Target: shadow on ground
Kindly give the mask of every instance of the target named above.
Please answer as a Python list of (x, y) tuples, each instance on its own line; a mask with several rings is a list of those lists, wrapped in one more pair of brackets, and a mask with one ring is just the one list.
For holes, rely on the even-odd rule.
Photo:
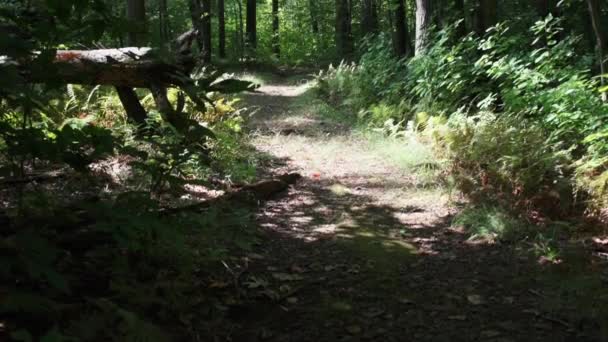
[(405, 225), (397, 217), (424, 213), (422, 208), (409, 208), (405, 211), (386, 206), (373, 205), (373, 200), (356, 194), (338, 195), (326, 189), (328, 184), (306, 180), (297, 187), (308, 189), (303, 192), (293, 189), (285, 198), (265, 204), (257, 221), (266, 236), (256, 250), (256, 257), (243, 281), (246, 287), (261, 280), (265, 285), (257, 291), (251, 292), (246, 304), (233, 316), (241, 327), (234, 341), (409, 341), (602, 341), (598, 323), (587, 317), (571, 322), (569, 315), (583, 317), (561, 305), (557, 311), (550, 311), (556, 299), (544, 290), (547, 277), (558, 277), (564, 270), (557, 267), (540, 267), (534, 258), (512, 246), (469, 244), (465, 235), (450, 226), (451, 216), (437, 217), (415, 225)]
[[(232, 341), (583, 341), (608, 341), (607, 320), (602, 304), (608, 300), (598, 277), (587, 279), (589, 264), (540, 265), (530, 251), (521, 245), (473, 243), (462, 230), (451, 225), (453, 212), (439, 196), (417, 202), (418, 191), (406, 177), (378, 173), (383, 170), (371, 168), (361, 173), (338, 173), (328, 176), (308, 173), (305, 163), (298, 164), (287, 156), (275, 156), (268, 159), (268, 173), (296, 170), (308, 176), (280, 197), (261, 206), (256, 217), (256, 225), (262, 233), (262, 241), (247, 258), (248, 269), (239, 279), (245, 294), (241, 304), (230, 309), (230, 317), (235, 325)], [(293, 97), (262, 93), (255, 95), (253, 102), (265, 112), (254, 122), (253, 129), (276, 127), (276, 122), (286, 123), (281, 129), (294, 129), (294, 139), (301, 135), (292, 125), (303, 119), (311, 120), (304, 131), (326, 133), (318, 129), (322, 120), (315, 117), (291, 117)], [(382, 194), (395, 189), (404, 197), (394, 202), (382, 201)], [(587, 289), (593, 290), (590, 304), (583, 300)], [(585, 285), (572, 287), (568, 284), (583, 280)], [(589, 310), (581, 311), (580, 305), (586, 305)], [(281, 133), (269, 128), (263, 132)], [(272, 156), (272, 148), (263, 151)]]

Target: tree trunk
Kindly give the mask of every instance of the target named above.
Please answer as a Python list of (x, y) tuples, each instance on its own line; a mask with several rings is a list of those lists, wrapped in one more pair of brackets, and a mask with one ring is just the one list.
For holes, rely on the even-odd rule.
[(536, 0), (536, 8), (539, 15), (543, 18), (547, 17), (550, 12), (549, 9), (549, 1), (547, 0)]
[(311, 22), (311, 28), (312, 32), (316, 37), (319, 33), (319, 25), (317, 17), (318, 13), (316, 2), (316, 0), (309, 0), (309, 7)]
[(199, 0), (188, 0), (188, 5), (191, 17), (192, 25), (193, 29), (197, 30), (198, 33), (196, 37), (196, 40), (200, 50), (202, 51), (202, 47), (204, 44), (201, 33), (203, 30), (201, 16), (202, 18), (202, 8), (200, 4)]
[[(605, 76), (607, 71), (607, 63), (605, 60), (607, 47), (606, 38), (604, 35), (603, 28), (601, 22), (601, 9), (599, 0), (587, 0), (588, 7), (594, 32), (595, 33), (596, 41), (597, 46), (596, 47), (598, 55), (598, 60), (600, 68), (600, 81), (602, 86), (605, 86), (606, 84)], [(602, 93), (602, 98), (605, 102), (608, 100), (606, 93)]]
[(352, 38), (351, 11), (350, 0), (336, 0), (336, 41), (337, 51), (341, 58), (347, 60), (351, 59), (354, 48)]
[(430, 4), (430, 0), (416, 0), (416, 31), (415, 54), (418, 55), (423, 54), (428, 46), (429, 42), (431, 19), (432, 14)]
[[(139, 125), (144, 124), (147, 116), (147, 113), (139, 101), (137, 95), (132, 86), (120, 84), (115, 84), (118, 95), (128, 118)], [(145, 0), (128, 0), (127, 5), (127, 18), (136, 23), (136, 29), (129, 31), (128, 37), (128, 45), (137, 46), (142, 42), (145, 37)], [(68, 82), (71, 83), (79, 83), (77, 82)]]
[(489, 28), (497, 24), (497, 0), (480, 0), (479, 5), (477, 9), (477, 32), (480, 36), (484, 35)]
[(226, 35), (225, 14), (225, 0), (218, 0), (217, 4), (218, 22), (218, 53), (220, 58), (226, 58), (226, 38), (225, 33)]
[(543, 18), (547, 17), (550, 13), (551, 14), (555, 17), (559, 16), (559, 13), (557, 5), (556, 0), (536, 0), (536, 6), (535, 6), (538, 14)]
[(369, 34), (373, 34), (377, 33), (379, 29), (378, 18), (378, 11), (377, 4), (376, 0), (362, 0), (361, 9), (362, 9), (361, 18), (362, 16), (361, 25), (361, 31), (363, 36)]
[(242, 2), (241, 0), (236, 0), (237, 7), (235, 12), (237, 17), (238, 27), (236, 34), (237, 34), (237, 41), (239, 48), (240, 52), (239, 50), (240, 57), (243, 57), (245, 48), (244, 37), (244, 26)]
[(410, 55), (411, 51), (410, 40), (407, 25), (407, 21), (405, 9), (405, 5), (403, 0), (393, 0), (394, 14), (394, 24), (395, 28), (393, 45), (396, 55), (402, 57)]
[(132, 88), (125, 86), (116, 86), (116, 90), (122, 105), (128, 118), (128, 119), (132, 121), (138, 125), (144, 124), (147, 117), (147, 113), (139, 101), (136, 93)]
[(280, 44), (279, 21), (279, 0), (272, 0), (272, 27), (273, 31), (272, 42), (272, 46), (273, 52), (276, 58), (280, 58)]
[(200, 51), (201, 60), (205, 63), (210, 63), (211, 59), (211, 17), (210, 0), (189, 0), (188, 3), (193, 27), (198, 31), (197, 41)]
[(464, 0), (455, 0), (455, 6), (454, 8), (456, 12), (458, 17), (461, 21), (456, 30), (456, 34), (458, 38), (466, 37), (467, 33), (467, 14), (466, 12)]
[(150, 48), (139, 48), (133, 47), (129, 48), (90, 50), (67, 50), (57, 51), (55, 59), (51, 67), (44, 71), (28, 69), (27, 64), (23, 64), (20, 68), (23, 75), (28, 81), (35, 83), (44, 83), (56, 81), (71, 84), (102, 85), (109, 85), (132, 88), (149, 88), (151, 83), (157, 83), (166, 86), (177, 86), (186, 85), (186, 81), (190, 72), (190, 66), (180, 65), (178, 60), (163, 60), (158, 52)]
[(167, 4), (167, 0), (159, 0), (158, 6), (159, 6), (158, 10), (159, 14), (159, 35), (162, 43), (165, 44), (169, 41), (170, 33), (168, 14)]
[(202, 0), (202, 31), (199, 33), (202, 37), (203, 44), (201, 48), (201, 55), (203, 62), (207, 64), (211, 62), (212, 54), (212, 30), (211, 26), (212, 10), (212, 0)]
[(147, 31), (146, 28), (146, 21), (145, 0), (128, 0), (127, 5), (127, 18), (131, 21), (133, 25), (128, 33), (128, 43), (133, 46), (137, 46), (137, 45), (145, 40)]
[(257, 47), (257, 0), (247, 0), (246, 13), (246, 26), (247, 46), (251, 52), (254, 52)]

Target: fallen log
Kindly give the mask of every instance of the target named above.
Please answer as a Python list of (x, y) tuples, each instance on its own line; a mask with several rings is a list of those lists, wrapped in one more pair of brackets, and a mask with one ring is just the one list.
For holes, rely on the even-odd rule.
[(168, 86), (184, 86), (189, 79), (187, 68), (171, 61), (163, 59), (156, 50), (150, 48), (128, 47), (126, 48), (91, 50), (73, 50), (57, 51), (54, 59), (46, 70), (30, 69), (27, 63), (19, 63), (20, 72), (28, 82), (37, 83), (44, 83), (60, 81), (64, 83), (92, 85), (104, 85), (147, 88), (153, 83)]
[(291, 173), (282, 175), (270, 180), (262, 181), (252, 184), (244, 186), (234, 191), (229, 192), (222, 196), (203, 202), (181, 207), (163, 209), (161, 213), (164, 215), (170, 215), (182, 212), (194, 212), (202, 210), (223, 202), (234, 202), (240, 204), (248, 204), (255, 205), (262, 201), (267, 201), (277, 194), (286, 190), (292, 185), (296, 184), (302, 177), (299, 173)]
[(21, 76), (23, 82), (34, 83), (55, 83), (115, 86), (118, 92), (122, 103), (129, 118), (139, 124), (144, 124), (147, 114), (141, 104), (132, 88), (149, 88), (154, 87), (166, 93), (166, 88), (173, 87), (180, 88), (190, 96), (197, 105), (204, 106), (194, 90), (196, 82), (189, 76), (195, 65), (191, 50), (191, 45), (198, 31), (190, 30), (177, 38), (173, 43), (173, 55), (162, 53), (161, 51), (145, 47), (132, 47), (109, 49), (85, 50), (74, 50), (34, 52), (28, 57), (13, 58), (0, 55), (0, 74), (6, 72), (10, 74), (16, 70)]

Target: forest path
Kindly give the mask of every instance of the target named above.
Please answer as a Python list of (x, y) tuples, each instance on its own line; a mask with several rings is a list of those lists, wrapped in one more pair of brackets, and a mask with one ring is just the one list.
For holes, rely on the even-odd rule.
[(291, 80), (275, 80), (259, 89), (258, 93), (245, 96), (244, 102), (252, 114), (249, 121), (254, 146), (268, 156), (266, 165), (269, 173), (300, 172), (305, 178), (283, 196), (262, 206), (256, 219), (264, 234), (263, 240), (250, 258), (249, 275), (244, 284), (256, 295), (250, 295), (250, 304), (234, 312), (232, 318), (241, 325), (233, 341), (566, 341), (587, 339), (572, 334), (571, 326), (545, 307), (549, 301), (538, 286), (541, 275), (535, 259), (521, 254), (511, 246), (470, 243), (462, 230), (451, 226), (451, 213), (446, 196), (438, 189), (420, 187), (415, 175), (409, 174), (377, 153), (368, 142), (347, 127), (329, 120), (320, 111), (305, 82)]

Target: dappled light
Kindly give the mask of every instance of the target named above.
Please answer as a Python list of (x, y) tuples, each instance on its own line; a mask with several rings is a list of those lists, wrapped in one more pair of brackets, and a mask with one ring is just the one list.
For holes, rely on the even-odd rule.
[(475, 341), (486, 342), (608, 342), (608, 3), (604, 1), (503, 0), (57, 0), (53, 1), (0, 1), (0, 341), (253, 342)]

